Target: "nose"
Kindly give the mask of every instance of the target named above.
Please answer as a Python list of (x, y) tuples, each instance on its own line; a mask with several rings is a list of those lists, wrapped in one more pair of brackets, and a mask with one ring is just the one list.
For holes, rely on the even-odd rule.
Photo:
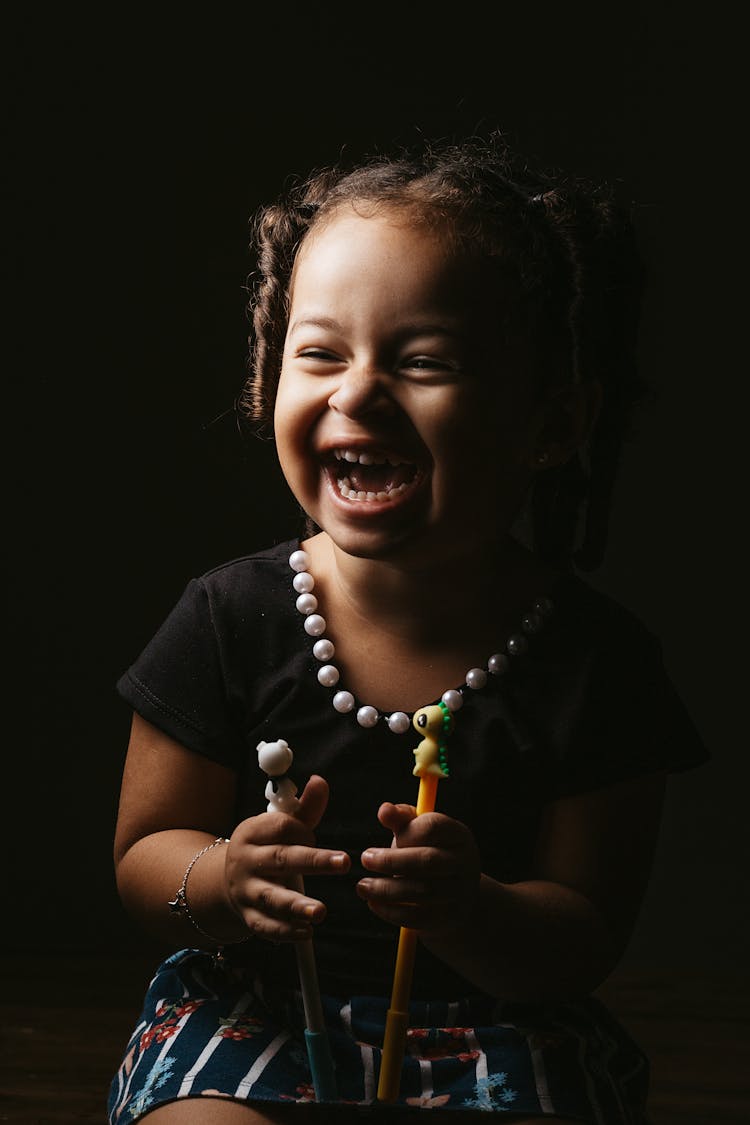
[(328, 400), (330, 408), (351, 418), (359, 418), (373, 413), (391, 412), (394, 408), (394, 404), (390, 396), (385, 375), (372, 365), (351, 365), (342, 376)]

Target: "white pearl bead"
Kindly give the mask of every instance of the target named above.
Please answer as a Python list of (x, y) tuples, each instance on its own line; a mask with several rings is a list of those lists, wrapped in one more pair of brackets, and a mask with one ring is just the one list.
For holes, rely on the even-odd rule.
[(312, 613), (318, 606), (317, 598), (311, 593), (301, 593), (296, 600), (296, 607), (299, 612), (305, 615)]
[(301, 572), (307, 570), (309, 566), (309, 559), (307, 553), (301, 550), (297, 550), (292, 553), (289, 559), (289, 564), (292, 569), (297, 572)]
[(320, 668), (317, 674), (317, 678), (322, 685), (328, 687), (332, 687), (339, 681), (339, 671), (335, 666), (328, 664)]
[(326, 625), (325, 619), (321, 615), (313, 613), (306, 617), (304, 623), (304, 630), (311, 636), (319, 636), (325, 631)]
[(314, 588), (314, 578), (308, 571), (303, 571), (296, 574), (293, 580), (293, 587), (297, 593), (308, 593)]
[(343, 714), (351, 711), (356, 703), (354, 697), (349, 691), (338, 691), (333, 698), (333, 706), (336, 711)]
[(410, 720), (408, 714), (398, 711), (390, 714), (387, 720), (387, 724), (390, 730), (394, 733), (403, 733), (410, 727)]
[(466, 675), (466, 682), (467, 686), (474, 690), (480, 690), (486, 686), (487, 680), (487, 674), (482, 668), (471, 668)]
[(372, 706), (365, 705), (358, 710), (357, 715), (357, 721), (359, 725), (365, 728), (370, 728), (375, 726), (378, 720), (378, 711)]
[(451, 712), (459, 711), (463, 704), (463, 697), (459, 691), (455, 689), (448, 689), (442, 696), (442, 700)]
[(509, 661), (507, 655), (500, 653), (496, 653), (491, 656), (488, 661), (488, 668), (491, 673), (495, 675), (501, 675), (505, 673), (509, 665)]
[(533, 607), (535, 611), (544, 616), (548, 615), (552, 611), (553, 605), (552, 601), (548, 597), (543, 597), (536, 600)]
[(524, 632), (532, 635), (538, 633), (542, 626), (542, 618), (540, 614), (536, 612), (531, 612), (524, 616), (521, 623)]
[(313, 655), (320, 661), (329, 661), (334, 655), (335, 649), (333, 643), (328, 639), (321, 639), (316, 641), (313, 647)]

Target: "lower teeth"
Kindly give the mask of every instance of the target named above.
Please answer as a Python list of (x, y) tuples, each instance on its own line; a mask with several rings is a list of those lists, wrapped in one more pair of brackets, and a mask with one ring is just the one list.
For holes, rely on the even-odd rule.
[(343, 497), (353, 500), (368, 501), (376, 500), (381, 501), (386, 500), (402, 492), (410, 486), (405, 482), (397, 486), (386, 491), (373, 492), (359, 491), (353, 489), (349, 478), (338, 478), (337, 485)]

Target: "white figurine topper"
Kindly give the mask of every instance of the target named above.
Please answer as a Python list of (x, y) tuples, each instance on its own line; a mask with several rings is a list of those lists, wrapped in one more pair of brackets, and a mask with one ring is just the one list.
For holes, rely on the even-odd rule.
[(268, 812), (281, 812), (294, 815), (300, 806), (296, 796), (297, 786), (289, 777), (285, 776), (293, 761), (293, 753), (285, 740), (280, 739), (272, 742), (261, 741), (256, 747), (260, 768), (270, 777), (265, 792)]

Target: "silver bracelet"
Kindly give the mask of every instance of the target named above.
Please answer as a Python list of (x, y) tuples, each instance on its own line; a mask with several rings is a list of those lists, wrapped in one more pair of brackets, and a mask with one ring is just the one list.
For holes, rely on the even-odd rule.
[(217, 938), (206, 931), (201, 927), (191, 913), (186, 896), (188, 878), (196, 862), (206, 853), (219, 845), (229, 843), (228, 838), (220, 837), (198, 851), (188, 865), (183, 877), (181, 885), (174, 899), (168, 902), (169, 911), (176, 915), (185, 915), (196, 930), (202, 935), (219, 946), (238, 944), (248, 939), (246, 937), (229, 941)]

